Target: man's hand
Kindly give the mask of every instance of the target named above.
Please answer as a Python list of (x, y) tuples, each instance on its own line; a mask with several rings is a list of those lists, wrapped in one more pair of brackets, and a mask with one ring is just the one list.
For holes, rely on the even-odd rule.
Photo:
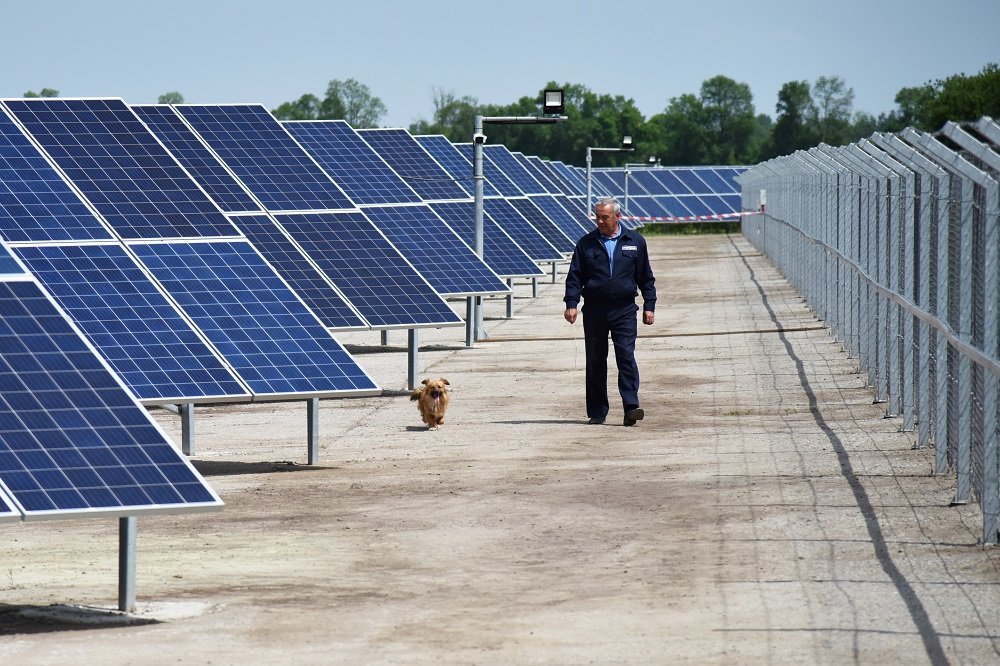
[(571, 324), (574, 324), (577, 318), (577, 308), (567, 308), (564, 313), (564, 317), (567, 322)]
[(643, 323), (646, 325), (652, 325), (654, 322), (654, 311), (643, 311)]

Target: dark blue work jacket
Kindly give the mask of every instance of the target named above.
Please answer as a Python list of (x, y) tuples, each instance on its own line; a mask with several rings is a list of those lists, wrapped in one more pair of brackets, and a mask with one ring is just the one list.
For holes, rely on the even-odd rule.
[(577, 308), (581, 297), (589, 304), (611, 307), (634, 302), (640, 291), (644, 300), (643, 311), (655, 311), (656, 299), (655, 280), (650, 266), (646, 242), (638, 233), (619, 227), (620, 235), (615, 246), (614, 267), (612, 275), (608, 254), (599, 231), (595, 229), (581, 238), (577, 243), (566, 278), (564, 301), (567, 308)]

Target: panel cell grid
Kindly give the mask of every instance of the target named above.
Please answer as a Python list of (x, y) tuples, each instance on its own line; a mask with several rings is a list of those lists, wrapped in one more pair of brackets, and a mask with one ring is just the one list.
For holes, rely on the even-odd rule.
[(506, 146), (499, 144), (483, 146), (484, 155), (488, 155), (490, 159), (508, 178), (514, 182), (523, 194), (547, 194), (546, 190), (517, 160)]
[(276, 215), (278, 221), (373, 327), (387, 328), (454, 325), (461, 324), (462, 320), (376, 227), (373, 223), (360, 212)]
[(516, 197), (508, 200), (513, 207), (551, 244), (562, 253), (570, 253), (574, 251), (576, 239), (579, 235), (572, 239), (550, 220), (548, 216), (534, 203), (536, 198)]
[(292, 287), (327, 327), (333, 329), (347, 329), (366, 328), (367, 324), (347, 303), (308, 259), (306, 255), (286, 236), (272, 219), (266, 215), (234, 216), (233, 221), (265, 258)]
[(421, 202), (420, 198), (357, 133), (349, 124), (341, 120), (326, 121), (287, 121), (281, 123), (306, 149), (356, 204), (411, 203)]
[(257, 395), (373, 392), (378, 387), (247, 241), (227, 242), (137, 244), (130, 247), (139, 258)]
[(591, 228), (585, 228), (582, 221), (578, 220), (575, 215), (560, 204), (556, 197), (549, 195), (528, 197), (532, 202), (569, 238), (575, 243), (583, 234), (590, 232)]
[(171, 402), (226, 397), (245, 399), (249, 396), (244, 388), (121, 246), (103, 245), (19, 247), (15, 250), (33, 273), (80, 328), (133, 393), (141, 400)]
[(554, 261), (562, 259), (562, 254), (505, 198), (490, 198), (484, 200), (484, 212), (515, 240), (533, 261), (539, 262), (546, 261)]
[(509, 292), (509, 287), (426, 205), (411, 206), (391, 206), (366, 208), (363, 212), (389, 238), (392, 243), (416, 268), (439, 294), (452, 296)]
[(58, 165), (70, 180), (121, 236), (128, 239), (221, 236), (234, 236), (235, 231), (216, 206), (125, 104), (116, 99), (66, 100), (47, 98), (4, 102), (6, 106)]
[[(518, 185), (505, 174), (490, 157), (489, 153), (483, 152), (483, 169), (485, 181), (489, 183), (504, 197), (517, 197), (525, 194)], [(455, 146), (463, 157), (468, 161), (470, 172), (471, 172), (474, 157), (473, 152), (474, 148), (472, 143), (456, 143)]]
[(695, 194), (702, 194), (711, 192), (711, 188), (703, 181), (701, 180), (697, 171), (693, 169), (675, 169), (674, 174)]
[(457, 200), (467, 199), (468, 195), (454, 180), (416, 141), (405, 129), (362, 129), (357, 132), (424, 201)]
[[(455, 180), (470, 197), (474, 196), (473, 165), (458, 148), (442, 135), (424, 135), (414, 137), (417, 141)], [(484, 177), (483, 186), (483, 196), (500, 196), (499, 192), (491, 183), (488, 178)]]
[[(483, 261), (500, 277), (523, 277), (538, 276), (544, 274), (526, 253), (484, 211), (483, 220)], [(429, 205), (433, 211), (446, 221), (465, 243), (474, 248), (475, 240), (475, 202), (438, 202)]]
[(330, 210), (353, 209), (355, 205), (267, 110), (260, 105), (175, 105), (177, 110), (242, 182), (270, 211)]
[(110, 239), (112, 234), (85, 205), (59, 174), (9, 117), (0, 108), (0, 234), (7, 241), (44, 241)]
[(217, 204), (226, 212), (237, 212), (260, 211), (260, 207), (211, 151), (183, 121), (169, 105), (131, 105), (132, 110), (151, 128), (153, 132)]
[(556, 188), (554, 191), (568, 196), (575, 196), (579, 194), (565, 179), (562, 175), (557, 172), (550, 163), (536, 156), (528, 156), (526, 160), (531, 164), (540, 172), (544, 175), (548, 182)]
[(120, 515), (148, 510), (178, 510), (222, 506), (218, 498), (181, 454), (169, 443), (144, 409), (140, 408), (33, 282), (0, 282), (0, 480), (26, 518), (110, 512)]
[(24, 274), (24, 270), (16, 261), (6, 246), (0, 244), (0, 275), (17, 275)]

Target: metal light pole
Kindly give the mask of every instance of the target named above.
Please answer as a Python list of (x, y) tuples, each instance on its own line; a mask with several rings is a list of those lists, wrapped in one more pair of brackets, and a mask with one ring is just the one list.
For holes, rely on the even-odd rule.
[(588, 217), (590, 217), (593, 206), (592, 191), (592, 152), (634, 152), (634, 148), (631, 135), (624, 135), (621, 147), (616, 148), (600, 147), (586, 147), (586, 170), (587, 198), (586, 200)]
[[(476, 115), (474, 121), (473, 144), (474, 221), (474, 250), (482, 260), (483, 256), (484, 177), (483, 172), (483, 147), (487, 138), (483, 131), (485, 124), (547, 124), (565, 121), (562, 90), (545, 90), (543, 96), (543, 105), (542, 114), (538, 116), (488, 116)], [(466, 345), (471, 346), (484, 335), (481, 296), (469, 297), (467, 312), (467, 330)]]

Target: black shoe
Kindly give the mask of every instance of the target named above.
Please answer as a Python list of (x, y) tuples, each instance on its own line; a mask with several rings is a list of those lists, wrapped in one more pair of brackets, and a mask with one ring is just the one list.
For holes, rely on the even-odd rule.
[(636, 424), (636, 422), (644, 418), (644, 410), (638, 406), (625, 411), (623, 423), (624, 426), (632, 426)]
[(602, 417), (593, 417), (588, 420), (588, 425), (599, 425), (604, 424), (606, 418)]

